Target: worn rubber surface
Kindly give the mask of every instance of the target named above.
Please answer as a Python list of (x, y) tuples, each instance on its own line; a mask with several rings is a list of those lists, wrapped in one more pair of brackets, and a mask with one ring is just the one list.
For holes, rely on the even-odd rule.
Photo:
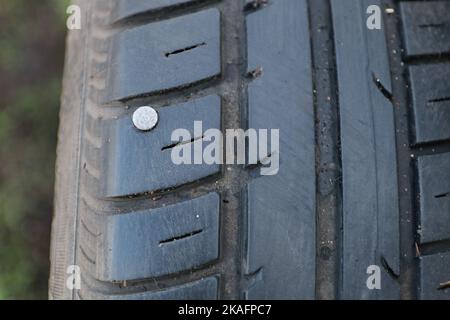
[[(51, 255), (50, 298), (57, 299), (450, 299), (450, 1), (308, 0), (160, 0), (144, 1), (122, 0), (78, 0), (83, 13), (81, 30), (69, 32), (59, 138), (55, 208)], [(259, 168), (234, 165), (174, 165), (170, 159), (171, 133), (176, 128), (193, 129), (193, 122), (202, 120), (204, 131), (209, 128), (280, 129), (280, 170), (276, 176), (259, 176)], [(160, 120), (156, 128), (149, 132), (136, 131), (131, 120), (133, 112), (141, 105), (150, 105), (158, 111)], [(382, 30), (368, 30), (366, 7), (377, 4), (382, 10)], [(73, 264), (81, 268), (81, 290), (67, 289), (67, 268)], [(369, 290), (367, 268), (372, 265), (381, 267), (381, 289)]]

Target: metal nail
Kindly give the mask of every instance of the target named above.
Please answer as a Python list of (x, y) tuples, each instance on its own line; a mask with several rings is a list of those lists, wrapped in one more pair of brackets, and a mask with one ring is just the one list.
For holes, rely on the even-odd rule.
[(155, 127), (158, 122), (158, 114), (156, 110), (151, 107), (147, 106), (142, 106), (144, 107), (139, 107), (133, 114), (132, 118), (134, 126), (138, 129), (142, 131), (147, 131), (151, 130)]

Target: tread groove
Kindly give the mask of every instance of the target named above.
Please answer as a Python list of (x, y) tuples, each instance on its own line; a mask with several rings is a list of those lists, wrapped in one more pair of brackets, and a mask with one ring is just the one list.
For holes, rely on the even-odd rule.
[(446, 240), (432, 241), (434, 242), (423, 243), (418, 245), (420, 254), (420, 256), (422, 256), (437, 255), (435, 254), (450, 252), (450, 239), (444, 239)]
[(134, 14), (130, 16), (114, 21), (110, 27), (114, 30), (121, 31), (132, 28), (138, 27), (142, 25), (164, 20), (175, 18), (187, 14), (193, 13), (217, 6), (222, 0), (194, 0), (157, 9), (153, 9)]
[[(342, 191), (340, 142), (339, 105), (337, 91), (337, 80), (335, 54), (335, 49), (333, 43), (333, 26), (331, 14), (331, 6), (329, 0), (308, 0), (310, 27), (313, 33), (311, 37), (314, 77), (316, 132), (316, 158), (317, 192), (316, 214), (317, 218), (316, 237), (316, 299), (321, 299), (329, 300), (338, 298), (341, 274), (340, 253), (341, 236), (339, 230), (341, 229)], [(327, 70), (320, 67), (324, 65), (328, 65)], [(329, 163), (333, 163), (333, 167), (331, 169)], [(333, 146), (330, 150), (329, 146)]]

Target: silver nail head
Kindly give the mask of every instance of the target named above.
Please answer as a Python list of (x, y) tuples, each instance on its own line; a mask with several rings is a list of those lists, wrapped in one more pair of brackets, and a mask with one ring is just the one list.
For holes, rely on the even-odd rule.
[(148, 106), (142, 106), (144, 107), (139, 107), (133, 114), (132, 118), (134, 126), (138, 129), (142, 131), (148, 131), (154, 128), (158, 122), (158, 114), (155, 109), (152, 108)]

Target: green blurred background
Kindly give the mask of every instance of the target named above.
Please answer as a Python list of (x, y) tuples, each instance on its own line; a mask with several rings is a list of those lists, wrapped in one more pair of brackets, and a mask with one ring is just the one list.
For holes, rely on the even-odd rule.
[(0, 299), (46, 299), (48, 287), (50, 226), (53, 207), (53, 191), (55, 154), (58, 120), (58, 115), (65, 42), (67, 0), (0, 0)]

